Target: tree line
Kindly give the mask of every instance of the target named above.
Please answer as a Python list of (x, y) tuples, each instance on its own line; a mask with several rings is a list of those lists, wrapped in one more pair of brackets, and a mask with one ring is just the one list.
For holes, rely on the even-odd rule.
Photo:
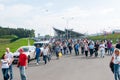
[(33, 37), (35, 36), (35, 31), (33, 29), (31, 30), (26, 29), (22, 28), (16, 28), (18, 29), (13, 28), (9, 28), (8, 26), (8, 28), (4, 28), (0, 26), (0, 36), (11, 35), (15, 35), (19, 38)]

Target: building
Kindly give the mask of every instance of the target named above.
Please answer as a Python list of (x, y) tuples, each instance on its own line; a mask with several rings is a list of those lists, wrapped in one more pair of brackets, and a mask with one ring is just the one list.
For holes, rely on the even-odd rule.
[(112, 31), (114, 32), (112, 33), (116, 34), (120, 34), (120, 30), (118, 29)]
[(73, 29), (65, 29), (64, 31), (54, 28), (53, 28), (55, 32), (55, 37), (58, 38), (70, 39), (73, 38), (81, 38), (85, 36), (84, 34), (73, 31)]

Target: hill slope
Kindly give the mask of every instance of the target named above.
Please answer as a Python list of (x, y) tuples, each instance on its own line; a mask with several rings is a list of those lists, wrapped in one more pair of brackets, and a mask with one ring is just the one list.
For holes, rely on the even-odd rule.
[(104, 36), (105, 35), (95, 36), (90, 36), (87, 38), (94, 40), (105, 40), (103, 39), (109, 40), (109, 39), (113, 41), (115, 44), (116, 42), (116, 40), (120, 39), (120, 34), (111, 34)]
[[(5, 50), (8, 46), (10, 48), (11, 52), (15, 52), (20, 46), (24, 46), (28, 45), (28, 38), (23, 38), (19, 39), (14, 42), (6, 44), (3, 45), (3, 43), (0, 47), (0, 58), (1, 56), (1, 55), (5, 53)], [(34, 41), (32, 39), (31, 41), (30, 39), (30, 43), (32, 46)]]

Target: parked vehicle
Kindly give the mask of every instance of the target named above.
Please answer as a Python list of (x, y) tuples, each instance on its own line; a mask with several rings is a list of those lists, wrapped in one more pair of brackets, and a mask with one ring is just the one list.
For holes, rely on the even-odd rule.
[(21, 46), (23, 47), (18, 48), (14, 54), (13, 53), (14, 59), (13, 63), (17, 63), (20, 53), (19, 54), (19, 49), (21, 48), (25, 51), (24, 52), (28, 57), (28, 62), (29, 64), (30, 60), (35, 59), (35, 53), (34, 55), (35, 50), (35, 46)]
[(42, 54), (44, 47), (44, 45), (48, 45), (49, 43), (49, 41), (41, 41), (37, 42), (34, 42), (34, 44), (35, 48), (38, 44), (41, 50), (41, 54), (40, 57), (44, 54)]
[(49, 41), (41, 41), (37, 42), (34, 42), (34, 46), (35, 46), (39, 45), (40, 47), (40, 48), (47, 44), (49, 44)]

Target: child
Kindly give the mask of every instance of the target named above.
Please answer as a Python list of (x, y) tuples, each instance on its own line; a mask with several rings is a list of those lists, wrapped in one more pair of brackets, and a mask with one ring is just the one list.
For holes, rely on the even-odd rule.
[(8, 69), (9, 71), (9, 62), (10, 62), (4, 53), (1, 60), (1, 65), (3, 76), (4, 80), (8, 80), (9, 78)]

